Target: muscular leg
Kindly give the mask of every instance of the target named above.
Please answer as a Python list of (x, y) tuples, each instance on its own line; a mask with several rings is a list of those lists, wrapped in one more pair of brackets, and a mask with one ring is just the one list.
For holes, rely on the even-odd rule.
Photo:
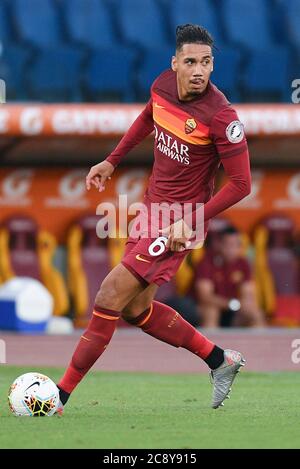
[(147, 287), (127, 304), (122, 310), (122, 316), (124, 320), (130, 320), (135, 318), (139, 316), (143, 312), (150, 307), (154, 297), (158, 288), (157, 284), (151, 284)]
[(69, 395), (97, 360), (107, 347), (115, 330), (117, 321), (119, 319), (122, 309), (135, 297), (146, 288), (120, 263), (114, 268), (104, 280), (96, 296), (94, 310), (90, 321), (86, 330), (81, 337), (72, 358), (68, 368), (63, 377), (58, 384), (61, 400), (63, 404), (67, 401)]
[(211, 342), (180, 316), (180, 314), (170, 307), (156, 301), (152, 301), (157, 289), (156, 285), (152, 284), (147, 287), (143, 286), (123, 265), (118, 265), (104, 280), (96, 297), (95, 308), (87, 329), (82, 336), (73, 355), (71, 362), (65, 374), (58, 384), (62, 403), (66, 403), (70, 394), (105, 350), (115, 330), (117, 320), (122, 312), (123, 317), (129, 322), (141, 328), (145, 333), (176, 347), (182, 347), (203, 358), (212, 369), (217, 368), (224, 360), (223, 350)]
[(179, 313), (169, 306), (154, 300), (153, 299), (157, 289), (157, 285), (151, 284), (147, 288), (128, 303), (122, 311), (122, 317), (131, 324), (141, 328), (146, 333), (160, 340), (176, 347), (181, 347), (186, 349), (197, 355), (205, 361), (212, 369), (218, 367), (224, 360), (223, 350), (218, 347), (206, 338), (189, 323), (181, 317)]
[(95, 304), (107, 309), (110, 309), (116, 311), (120, 311), (134, 298), (140, 293), (148, 289), (147, 286), (143, 286), (122, 264), (119, 264), (111, 271), (103, 281), (95, 299)]

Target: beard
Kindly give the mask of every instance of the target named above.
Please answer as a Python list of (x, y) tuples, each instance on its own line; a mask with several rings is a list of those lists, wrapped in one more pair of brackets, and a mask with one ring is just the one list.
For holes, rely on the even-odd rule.
[(187, 92), (187, 98), (193, 99), (193, 98), (201, 96), (205, 91), (206, 90), (206, 86), (204, 89), (200, 90), (191, 90)]
[(186, 94), (189, 96), (197, 96), (203, 93), (206, 90), (193, 90), (195, 91), (190, 91)]

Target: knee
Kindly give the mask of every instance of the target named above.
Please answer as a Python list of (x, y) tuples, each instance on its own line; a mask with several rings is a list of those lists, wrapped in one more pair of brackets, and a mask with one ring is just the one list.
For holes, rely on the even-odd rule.
[(151, 302), (148, 306), (148, 304), (140, 303), (133, 303), (124, 307), (121, 314), (123, 319), (126, 321), (127, 320), (133, 319), (137, 317), (145, 311), (151, 306)]
[(118, 297), (118, 293), (114, 282), (110, 279), (105, 278), (102, 283), (96, 295), (95, 301), (96, 305), (101, 306), (105, 308), (111, 309), (115, 309), (115, 305), (117, 304)]
[(133, 319), (139, 316), (143, 311), (135, 306), (134, 306), (129, 305), (124, 308), (123, 309), (121, 314), (122, 318), (126, 321), (128, 318), (128, 320)]

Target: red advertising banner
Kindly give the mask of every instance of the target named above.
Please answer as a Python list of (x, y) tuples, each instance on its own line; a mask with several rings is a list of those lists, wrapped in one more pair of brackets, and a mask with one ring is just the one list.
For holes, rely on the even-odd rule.
[(252, 190), (250, 195), (230, 209), (225, 213), (228, 218), (230, 218), (235, 225), (242, 230), (249, 232), (261, 218), (271, 213), (284, 213), (292, 218), (297, 226), (297, 230), (300, 231), (300, 171), (286, 170), (252, 170)]
[[(104, 192), (99, 193), (93, 188), (87, 192), (85, 186), (85, 178), (89, 168), (57, 169), (0, 169), (0, 223), (8, 216), (22, 214), (31, 216), (38, 222), (41, 228), (48, 230), (57, 237), (59, 242), (64, 243), (67, 230), (71, 223), (83, 214), (90, 213), (96, 213), (96, 208), (100, 202), (109, 202), (118, 207), (119, 195), (126, 194), (129, 205), (142, 199), (150, 173), (148, 169), (139, 168), (122, 170), (116, 170), (112, 180), (108, 182)], [(289, 170), (253, 170), (252, 175), (252, 191), (250, 195), (238, 204), (224, 213), (240, 229), (249, 232), (263, 215), (275, 212), (285, 213), (291, 216), (300, 231), (300, 172)]]
[[(123, 135), (144, 107), (142, 104), (51, 104), (32, 105), (28, 104), (22, 105), (6, 104), (0, 107), (0, 136), (26, 136), (30, 137), (41, 136), (76, 136), (119, 137)], [(257, 136), (279, 136), (300, 135), (300, 108), (294, 104), (236, 104), (236, 108), (240, 119), (243, 123), (248, 137)]]
[(142, 199), (148, 178), (148, 171), (140, 168), (116, 172), (112, 180), (107, 182), (105, 192), (99, 193), (94, 187), (90, 191), (86, 191), (85, 179), (89, 169), (77, 168), (73, 169), (22, 169), (18, 170), (0, 169), (0, 223), (7, 217), (14, 215), (21, 214), (30, 216), (36, 220), (41, 228), (49, 231), (55, 235), (59, 242), (64, 242), (67, 230), (71, 223), (82, 215), (89, 213), (95, 214), (98, 204), (102, 202), (112, 203), (116, 207), (118, 207), (119, 194), (127, 194), (128, 205)]

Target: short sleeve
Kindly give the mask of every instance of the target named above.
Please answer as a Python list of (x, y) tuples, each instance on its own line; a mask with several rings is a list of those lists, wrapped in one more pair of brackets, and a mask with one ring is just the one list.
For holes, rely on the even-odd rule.
[(235, 110), (231, 107), (227, 107), (217, 113), (212, 120), (210, 130), (210, 135), (212, 140), (215, 145), (220, 158), (228, 157), (237, 155), (243, 152), (247, 149), (247, 143), (244, 131), (244, 126), (240, 121)]

